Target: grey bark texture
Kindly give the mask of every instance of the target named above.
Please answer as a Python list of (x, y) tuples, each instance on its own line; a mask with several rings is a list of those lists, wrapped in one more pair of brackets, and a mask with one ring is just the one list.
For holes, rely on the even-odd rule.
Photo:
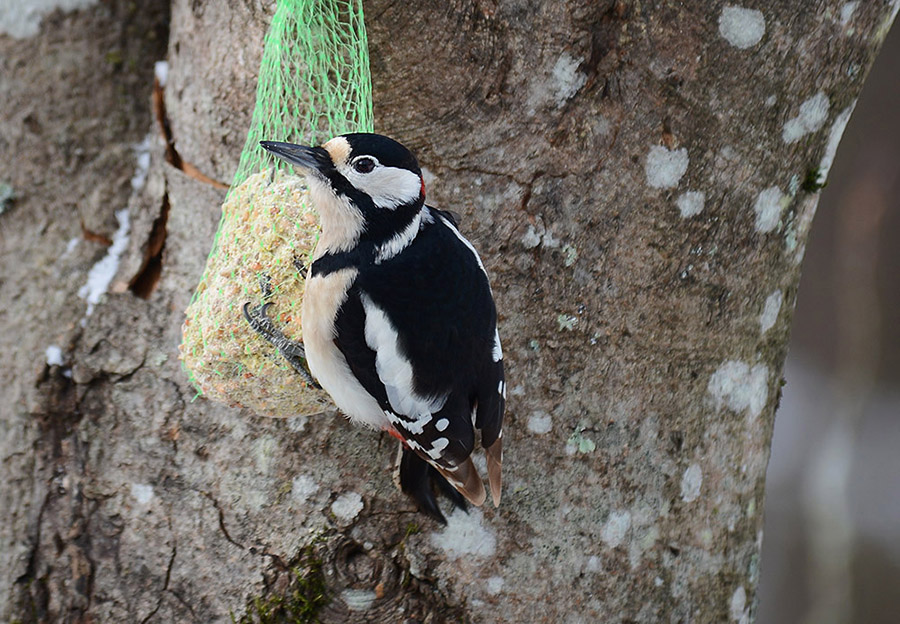
[[(462, 229), (482, 253), (497, 299), (510, 388), (502, 505), (451, 514), (447, 529), (421, 517), (392, 483), (395, 441), (352, 426), (335, 414), (275, 421), (196, 398), (176, 358), (183, 313), (204, 265), (225, 193), (169, 165), (150, 105), (153, 61), (167, 57), (171, 68), (164, 101), (177, 154), (208, 177), (227, 182), (235, 168), (254, 104), (256, 72), (273, 3), (250, 0), (112, 2), (46, 17), (37, 36), (22, 40), (0, 35), (0, 176), (17, 194), (0, 215), (0, 342), (3, 352), (0, 436), (0, 621), (209, 622), (258, 614), (257, 605), (323, 583), (330, 601), (316, 616), (329, 622), (746, 622), (754, 619), (767, 459), (803, 251), (830, 156), (899, 3), (825, 0), (758, 2), (568, 1), (366, 2), (377, 129), (411, 146), (427, 171), (430, 204), (462, 213)], [(129, 208), (129, 240), (109, 291), (89, 316), (78, 292), (120, 226), (114, 212)], [(147, 182), (133, 191), (133, 146), (150, 132), (151, 162)], [(139, 286), (165, 231), (161, 275), (152, 293)], [(61, 347), (61, 365), (46, 348)]]

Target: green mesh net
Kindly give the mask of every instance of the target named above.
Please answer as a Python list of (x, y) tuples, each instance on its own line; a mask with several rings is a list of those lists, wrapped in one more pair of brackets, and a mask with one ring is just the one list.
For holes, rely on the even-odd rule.
[(181, 349), (182, 362), (199, 392), (213, 399), (250, 408), (260, 414), (277, 417), (317, 413), (331, 406), (326, 393), (307, 384), (301, 372), (282, 355), (288, 352), (263, 338), (244, 317), (245, 307), (255, 319), (264, 318), (289, 341), (301, 343), (300, 312), (305, 272), (318, 236), (318, 221), (308, 204), (305, 180), (292, 174), (288, 165), (273, 158), (258, 145), (261, 139), (316, 145), (345, 132), (372, 132), (371, 82), (361, 0), (280, 0), (266, 37), (251, 127), (231, 187), (222, 208), (222, 216), (203, 276), (186, 312)]

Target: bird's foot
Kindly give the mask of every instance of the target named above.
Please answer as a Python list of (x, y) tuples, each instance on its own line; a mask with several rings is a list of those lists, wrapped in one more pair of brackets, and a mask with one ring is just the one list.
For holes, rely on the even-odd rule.
[(290, 339), (274, 325), (272, 319), (268, 317), (267, 311), (272, 302), (262, 304), (252, 309), (248, 301), (243, 307), (243, 315), (251, 327), (261, 336), (271, 344), (278, 349), (279, 353), (286, 359), (306, 383), (316, 388), (320, 387), (312, 377), (306, 366), (305, 350), (302, 343)]

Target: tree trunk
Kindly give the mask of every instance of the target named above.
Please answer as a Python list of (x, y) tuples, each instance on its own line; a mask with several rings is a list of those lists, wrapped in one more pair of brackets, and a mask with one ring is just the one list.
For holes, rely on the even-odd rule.
[[(446, 529), (422, 517), (392, 484), (393, 439), (351, 426), (335, 414), (275, 421), (196, 398), (177, 359), (180, 325), (215, 232), (224, 191), (186, 172), (227, 182), (235, 169), (252, 110), (261, 44), (274, 5), (258, 0), (165, 3), (112, 1), (45, 16), (38, 34), (20, 40), (0, 33), (0, 180), (16, 193), (0, 216), (2, 384), (0, 526), (0, 619), (27, 621), (225, 621), (275, 612), (311, 613), (323, 621), (624, 622), (746, 622), (754, 620), (766, 466), (803, 253), (822, 181), (867, 72), (900, 4), (892, 2), (750, 2), (747, 8), (717, 3), (604, 0), (398, 3), (376, 0), (365, 4), (374, 84), (376, 129), (411, 146), (426, 170), (430, 204), (462, 213), (462, 229), (482, 253), (497, 299), (510, 387), (503, 504), (451, 515)], [(90, 314), (80, 292), (99, 260), (121, 254), (114, 280)], [(171, 67), (162, 106), (151, 111), (152, 62), (167, 55)], [(150, 131), (147, 182), (136, 181), (133, 148)], [(167, 117), (173, 145), (164, 143), (153, 113)]]

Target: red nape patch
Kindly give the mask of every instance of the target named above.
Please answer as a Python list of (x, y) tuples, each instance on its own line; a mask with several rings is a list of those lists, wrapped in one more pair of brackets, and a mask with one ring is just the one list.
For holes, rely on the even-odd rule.
[(426, 189), (425, 185), (424, 178), (420, 176), (421, 183), (420, 196), (420, 197), (424, 197), (426, 193)]
[(404, 447), (409, 448), (405, 440), (397, 430), (393, 428), (387, 428), (386, 431), (393, 437), (399, 440), (404, 446)]

